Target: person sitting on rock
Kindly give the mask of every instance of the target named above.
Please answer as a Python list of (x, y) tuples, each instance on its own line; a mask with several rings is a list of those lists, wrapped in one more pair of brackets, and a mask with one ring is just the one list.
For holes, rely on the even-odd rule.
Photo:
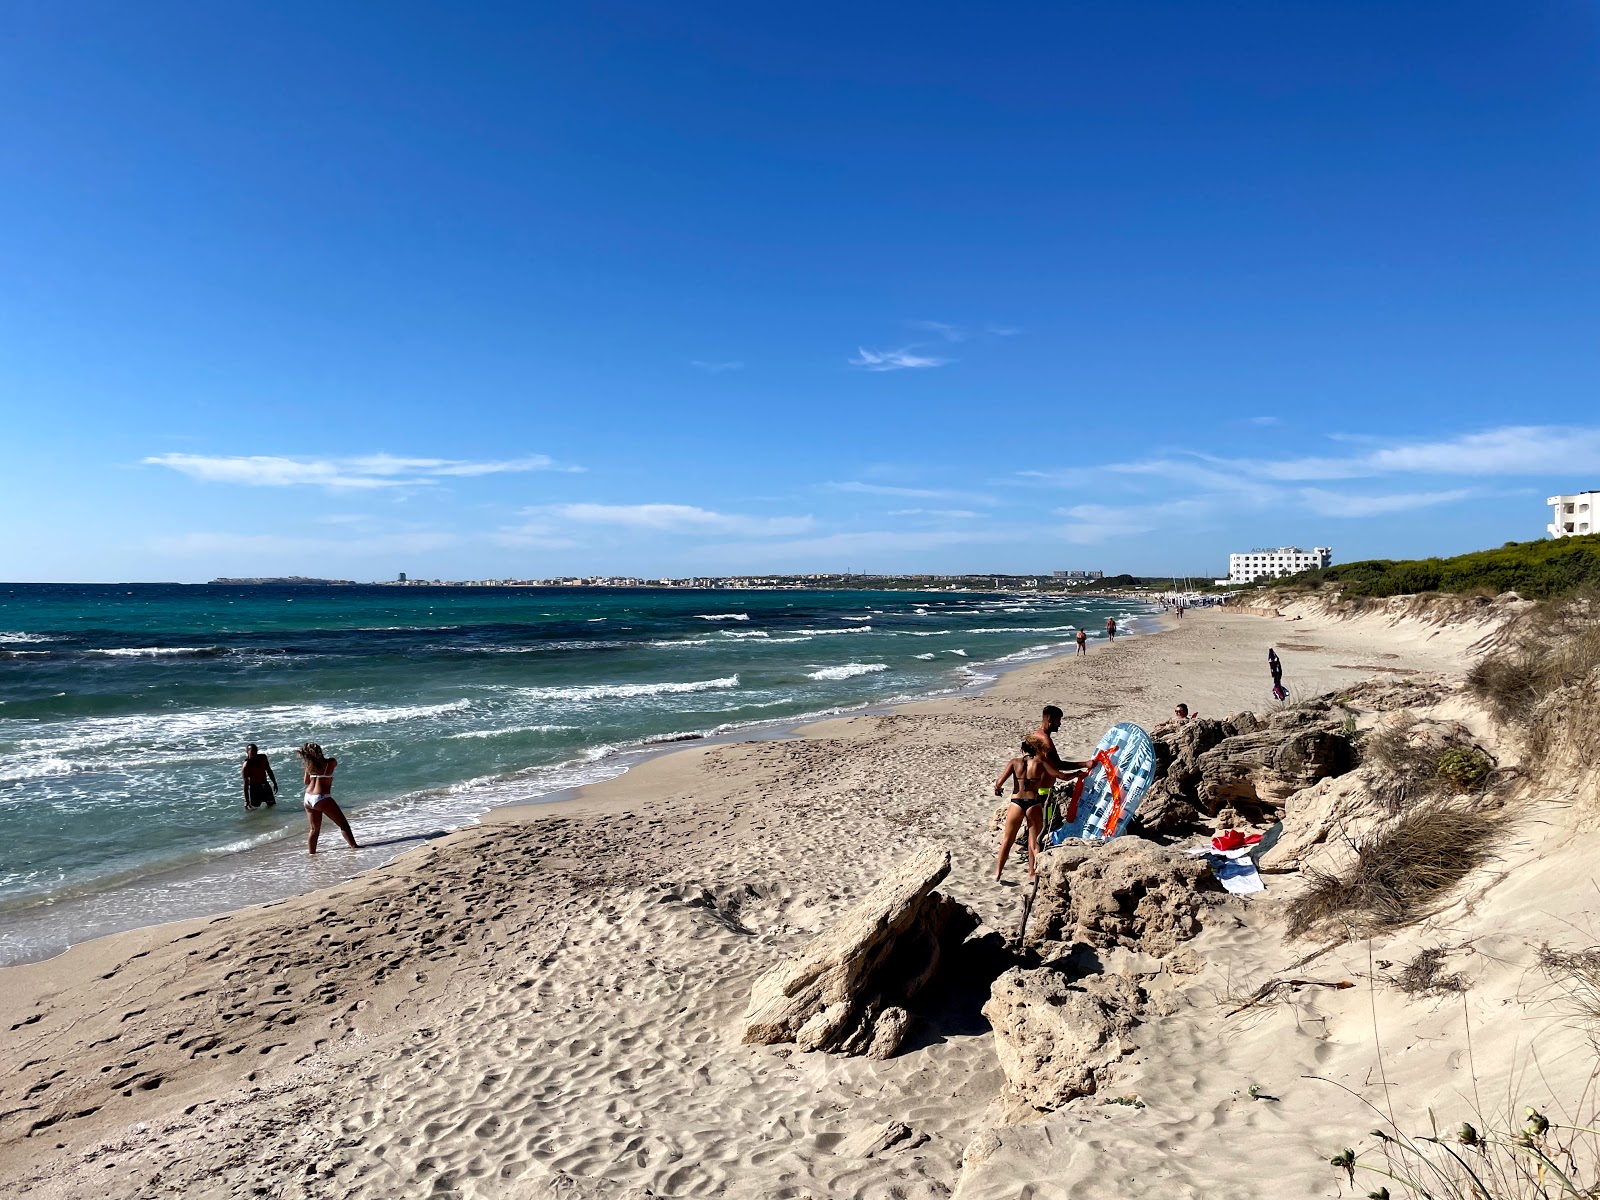
[(994, 786), (994, 796), (1001, 796), (1008, 780), (1013, 783), (1013, 796), (1005, 814), (996, 866), (996, 882), (1001, 880), (1005, 864), (1024, 820), (1028, 826), (1028, 876), (1030, 880), (1036, 879), (1038, 840), (1043, 827), (1042, 810), (1046, 800), (1039, 795), (1040, 785), (1068, 778), (1066, 773), (1055, 768), (1039, 746), (1035, 736), (1031, 736), (1021, 744), (1021, 755), (1010, 760)]

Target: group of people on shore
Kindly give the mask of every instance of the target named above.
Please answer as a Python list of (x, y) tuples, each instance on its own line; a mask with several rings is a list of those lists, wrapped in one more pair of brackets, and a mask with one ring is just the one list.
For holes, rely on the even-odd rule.
[[(308, 854), (315, 854), (323, 820), (331, 820), (341, 832), (350, 847), (359, 848), (346, 816), (332, 796), (333, 779), (338, 760), (325, 754), (320, 744), (307, 741), (296, 751), (303, 768), (303, 807), (308, 819)], [(244, 807), (248, 810), (274, 806), (279, 784), (268, 758), (255, 744), (249, 744), (241, 771)]]
[[(1052, 737), (1060, 728), (1063, 714), (1061, 708), (1050, 704), (1043, 709), (1040, 724), (1023, 739), (1018, 756), (1009, 760), (993, 787), (993, 795), (1001, 797), (1008, 782), (1012, 787), (1012, 797), (1003, 817), (996, 861), (996, 881), (1001, 883), (1005, 864), (1025, 823), (1028, 836), (1028, 879), (1036, 879), (1039, 841), (1046, 833), (1047, 816), (1053, 823), (1074, 821), (1072, 790), (1093, 765), (1093, 760), (1062, 760)], [(1282, 681), (1282, 665), (1275, 650), (1269, 647), (1267, 655), (1275, 700), (1285, 702), (1289, 694)], [(1184, 702), (1175, 706), (1172, 719), (1180, 725), (1199, 716)], [(1086, 633), (1079, 628), (1076, 637), (1078, 654), (1086, 653)], [(1117, 625), (1113, 618), (1107, 618), (1107, 637), (1114, 640)]]

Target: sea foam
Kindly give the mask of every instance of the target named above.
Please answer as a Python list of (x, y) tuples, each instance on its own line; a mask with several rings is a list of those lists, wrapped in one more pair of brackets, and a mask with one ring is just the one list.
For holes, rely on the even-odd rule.
[(848, 679), (854, 677), (889, 670), (887, 663), (852, 663), (827, 667), (808, 673), (807, 678), (820, 681)]

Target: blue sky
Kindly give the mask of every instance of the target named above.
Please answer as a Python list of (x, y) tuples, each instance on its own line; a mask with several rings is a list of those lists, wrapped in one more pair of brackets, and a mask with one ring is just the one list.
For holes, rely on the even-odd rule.
[(1600, 486), (1599, 16), (1591, 3), (1178, 3), (947, 5), (75, 3), (20, 0), (0, 12), (0, 579), (119, 580), (294, 573), (360, 578), (817, 570), (1221, 572), (1229, 551), (1257, 545), (1333, 545), (1337, 559), (1455, 552), (1543, 535), (1546, 494)]

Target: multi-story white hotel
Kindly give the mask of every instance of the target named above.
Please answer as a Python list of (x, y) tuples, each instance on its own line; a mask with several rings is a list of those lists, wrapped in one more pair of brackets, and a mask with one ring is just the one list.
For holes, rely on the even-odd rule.
[(1261, 578), (1276, 578), (1330, 566), (1332, 559), (1331, 547), (1316, 547), (1309, 553), (1297, 547), (1255, 548), (1247, 552), (1230, 554), (1228, 583), (1235, 584), (1249, 583)]
[(1592, 532), (1600, 532), (1600, 522), (1595, 521), (1600, 512), (1600, 492), (1591, 491), (1572, 495), (1553, 496), (1546, 500), (1553, 510), (1553, 520), (1547, 527), (1547, 532), (1553, 537), (1588, 534)]

